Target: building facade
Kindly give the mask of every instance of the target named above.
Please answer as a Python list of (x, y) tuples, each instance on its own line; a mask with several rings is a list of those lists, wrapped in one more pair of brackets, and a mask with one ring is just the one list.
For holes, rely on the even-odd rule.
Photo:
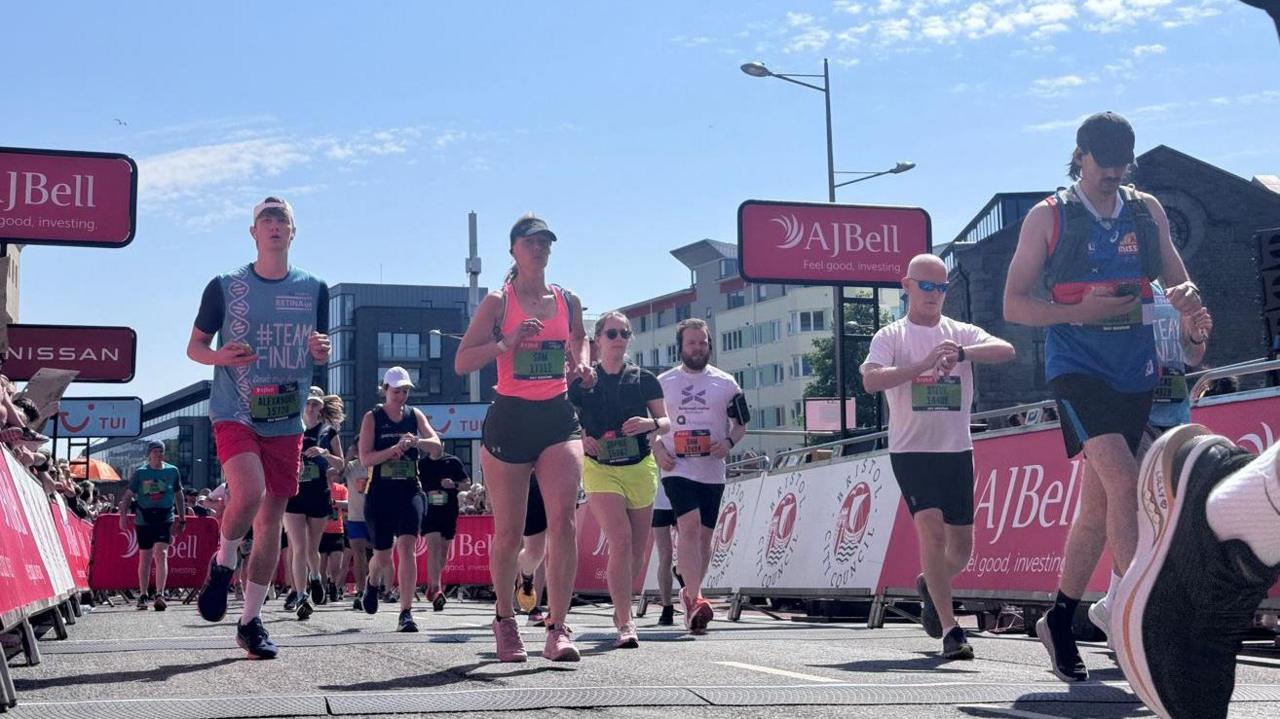
[(211, 425), (208, 415), (211, 381), (203, 380), (145, 404), (143, 408), (141, 434), (135, 438), (114, 438), (93, 444), (89, 456), (109, 463), (126, 482), (137, 467), (146, 461), (146, 447), (152, 441), (163, 441), (166, 447), (166, 461), (178, 468), (184, 486), (197, 489), (215, 487), (222, 482), (221, 467), (217, 460)]

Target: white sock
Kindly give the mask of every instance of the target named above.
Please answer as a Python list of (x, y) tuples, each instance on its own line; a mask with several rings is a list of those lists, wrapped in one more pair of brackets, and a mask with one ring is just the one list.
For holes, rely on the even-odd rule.
[(1208, 523), (1219, 540), (1239, 540), (1247, 544), (1261, 562), (1269, 566), (1280, 564), (1280, 442), (1273, 445), (1246, 466), (1219, 483), (1209, 496), (1206, 511)]
[(267, 584), (260, 584), (246, 580), (244, 594), (244, 607), (239, 621), (241, 625), (247, 624), (254, 619), (259, 617), (267, 596), (269, 588)]
[(230, 539), (222, 536), (218, 552), (218, 563), (223, 566), (229, 568), (235, 568), (238, 557), (238, 549), (244, 539)]
[(1110, 580), (1107, 592), (1104, 600), (1107, 607), (1114, 607), (1115, 595), (1118, 587), (1123, 577), (1113, 572), (1110, 577)]

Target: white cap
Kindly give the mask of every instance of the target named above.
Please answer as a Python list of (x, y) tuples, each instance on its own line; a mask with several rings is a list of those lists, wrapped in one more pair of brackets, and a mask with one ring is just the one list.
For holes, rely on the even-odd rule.
[(402, 367), (396, 366), (388, 369), (384, 376), (383, 384), (390, 388), (397, 388), (406, 386), (410, 387), (414, 386), (408, 371)]
[(290, 224), (292, 224), (294, 215), (291, 205), (285, 200), (274, 201), (274, 198), (268, 198), (254, 207), (253, 214), (253, 223), (255, 223), (262, 213), (268, 209), (274, 209), (282, 211), (288, 217)]

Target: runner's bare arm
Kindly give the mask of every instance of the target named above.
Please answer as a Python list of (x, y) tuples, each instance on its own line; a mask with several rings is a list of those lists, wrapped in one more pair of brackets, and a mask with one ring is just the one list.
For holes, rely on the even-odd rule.
[(433, 459), (438, 459), (443, 453), (443, 443), (426, 418), (424, 413), (414, 408), (418, 430), (417, 448), (421, 451), (427, 452)]
[[(501, 293), (494, 291), (485, 296), (478, 307), (476, 313), (461, 342), (455, 357), (455, 372), (460, 376), (480, 369), (493, 361), (505, 351), (493, 337), (493, 328), (503, 304)], [(511, 348), (509, 343), (507, 349)]]
[(258, 357), (251, 347), (242, 342), (231, 342), (216, 350), (212, 349), (213, 335), (204, 332), (194, 326), (187, 348), (187, 356), (194, 361), (201, 364), (213, 366), (242, 366), (255, 363)]
[(875, 393), (906, 383), (938, 366), (945, 357), (954, 360), (954, 353), (959, 347), (948, 341), (938, 345), (918, 363), (912, 365), (886, 366), (874, 363), (867, 363), (862, 366), (863, 385), (868, 392)]
[(1194, 312), (1202, 307), (1202, 301), (1198, 287), (1191, 282), (1181, 257), (1173, 243), (1167, 214), (1157, 199), (1153, 196), (1143, 193), (1141, 197), (1150, 211), (1158, 229), (1158, 239), (1161, 256), (1161, 283), (1166, 288), (1166, 296), (1171, 304), (1181, 313), (1185, 315)]
[(583, 319), (581, 301), (569, 303), (571, 315), (569, 319), (571, 361), (568, 368), (570, 382), (575, 378), (581, 378), (583, 389), (589, 388), (595, 384), (595, 375), (591, 365), (589, 345)]
[(1024, 220), (1020, 232), (1016, 249), (1008, 270), (1004, 295), (1004, 320), (1030, 326), (1046, 326), (1056, 324), (1080, 322), (1077, 310), (1079, 305), (1060, 305), (1051, 303), (1037, 297), (1033, 294), (1040, 281), (1048, 255), (1048, 244), (1052, 231), (1054, 209), (1044, 202), (1033, 207)]
[(980, 344), (963, 346), (966, 360), (981, 364), (997, 364), (1013, 361), (1016, 356), (1016, 351), (1012, 344), (1000, 338), (993, 337), (989, 340)]

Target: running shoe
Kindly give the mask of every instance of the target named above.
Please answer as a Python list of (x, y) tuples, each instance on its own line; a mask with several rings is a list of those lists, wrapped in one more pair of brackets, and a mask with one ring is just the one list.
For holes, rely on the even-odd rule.
[(662, 610), (659, 618), (657, 622), (657, 626), (674, 626), (674, 605), (667, 605), (662, 607)]
[(144, 594), (139, 594), (136, 605), (136, 609), (140, 611), (145, 611), (148, 607), (149, 602), (148, 595)]
[(385, 603), (398, 603), (400, 596), (398, 590), (394, 589), (384, 589), (382, 601)]
[(1106, 643), (1109, 648), (1114, 649), (1109, 626), (1110, 622), (1109, 609), (1105, 596), (1089, 606), (1087, 614), (1090, 621), (1095, 627), (1106, 635)]
[(703, 635), (707, 633), (707, 628), (709, 624), (714, 618), (714, 611), (710, 602), (699, 596), (695, 601), (694, 615), (691, 620), (691, 633), (697, 635)]
[(1072, 617), (1059, 617), (1056, 609), (1052, 609), (1036, 622), (1035, 628), (1037, 636), (1049, 654), (1052, 673), (1064, 682), (1084, 681), (1088, 679), (1088, 671), (1079, 653), (1072, 631)]
[(331, 580), (328, 584), (328, 601), (336, 604), (342, 599), (337, 584)]
[(165, 611), (167, 608), (167, 604), (163, 595), (157, 595), (154, 599), (153, 605), (152, 605), (155, 611)]
[(305, 621), (311, 617), (315, 610), (310, 597), (304, 593), (298, 603), (296, 613), (298, 620)]
[(442, 591), (437, 591), (432, 600), (433, 611), (440, 612), (445, 608), (446, 602), (446, 597)]
[(221, 621), (225, 617), (227, 605), (228, 590), (235, 569), (222, 566), (217, 560), (217, 552), (211, 559), (207, 578), (199, 594), (197, 602), (199, 613), (206, 621), (215, 622)]
[(363, 609), (363, 605), (362, 600), (363, 592), (361, 595), (354, 598), (353, 601), (352, 609), (358, 611)]
[(546, 616), (545, 611), (540, 607), (536, 606), (529, 610), (527, 624), (528, 626), (539, 627), (545, 626)]
[(943, 629), (937, 609), (928, 590), (924, 574), (919, 574), (916, 580), (916, 587), (921, 600), (921, 622), (928, 636), (936, 639), (943, 638)]
[(324, 586), (320, 577), (311, 577), (309, 581), (309, 593), (312, 603), (316, 605), (322, 605), (326, 603), (327, 598)]
[(1248, 465), (1253, 456), (1219, 436), (1169, 437), (1175, 430), (1158, 438), (1143, 465), (1139, 492), (1146, 492), (1148, 475), (1158, 473), (1147, 464), (1171, 459), (1168, 472), (1154, 479), (1164, 487), (1166, 502), (1140, 504), (1138, 550), (1116, 594), (1115, 641), (1117, 659), (1134, 691), (1151, 710), (1161, 717), (1225, 718), (1235, 681), (1235, 660), (1256, 609), (1280, 574), (1280, 568), (1263, 565), (1246, 544), (1237, 540), (1219, 541), (1208, 522), (1206, 510), (1210, 493), (1224, 478)]
[(361, 602), (361, 606), (366, 613), (371, 615), (377, 612), (379, 602), (378, 589), (371, 584), (366, 584)]
[(295, 590), (291, 590), (287, 596), (283, 607), (286, 612), (293, 612), (297, 609), (299, 598), (299, 593)]
[(573, 643), (571, 637), (571, 630), (563, 624), (549, 628), (547, 634), (543, 652), (543, 657), (551, 661), (576, 662), (580, 660), (580, 652)]
[(420, 630), (413, 618), (411, 610), (405, 609), (400, 612), (398, 620), (398, 631), (405, 633), (415, 633)]
[(534, 575), (521, 573), (516, 583), (516, 597), (519, 608), (523, 612), (530, 612), (537, 604), (537, 598), (534, 591)]
[(247, 624), (237, 624), (236, 643), (247, 652), (251, 658), (262, 659), (274, 659), (278, 653), (278, 646), (270, 640), (269, 635), (260, 619), (255, 617)]
[(618, 636), (614, 643), (614, 647), (619, 649), (626, 648), (636, 648), (639, 646), (638, 635), (634, 623), (628, 622), (618, 629)]
[(495, 618), (491, 626), (495, 636), (497, 656), (501, 662), (527, 662), (527, 654), (514, 617)]
[(942, 656), (947, 659), (959, 659), (968, 660), (974, 658), (973, 649), (967, 640), (967, 636), (963, 628), (957, 625), (943, 636), (943, 645)]

